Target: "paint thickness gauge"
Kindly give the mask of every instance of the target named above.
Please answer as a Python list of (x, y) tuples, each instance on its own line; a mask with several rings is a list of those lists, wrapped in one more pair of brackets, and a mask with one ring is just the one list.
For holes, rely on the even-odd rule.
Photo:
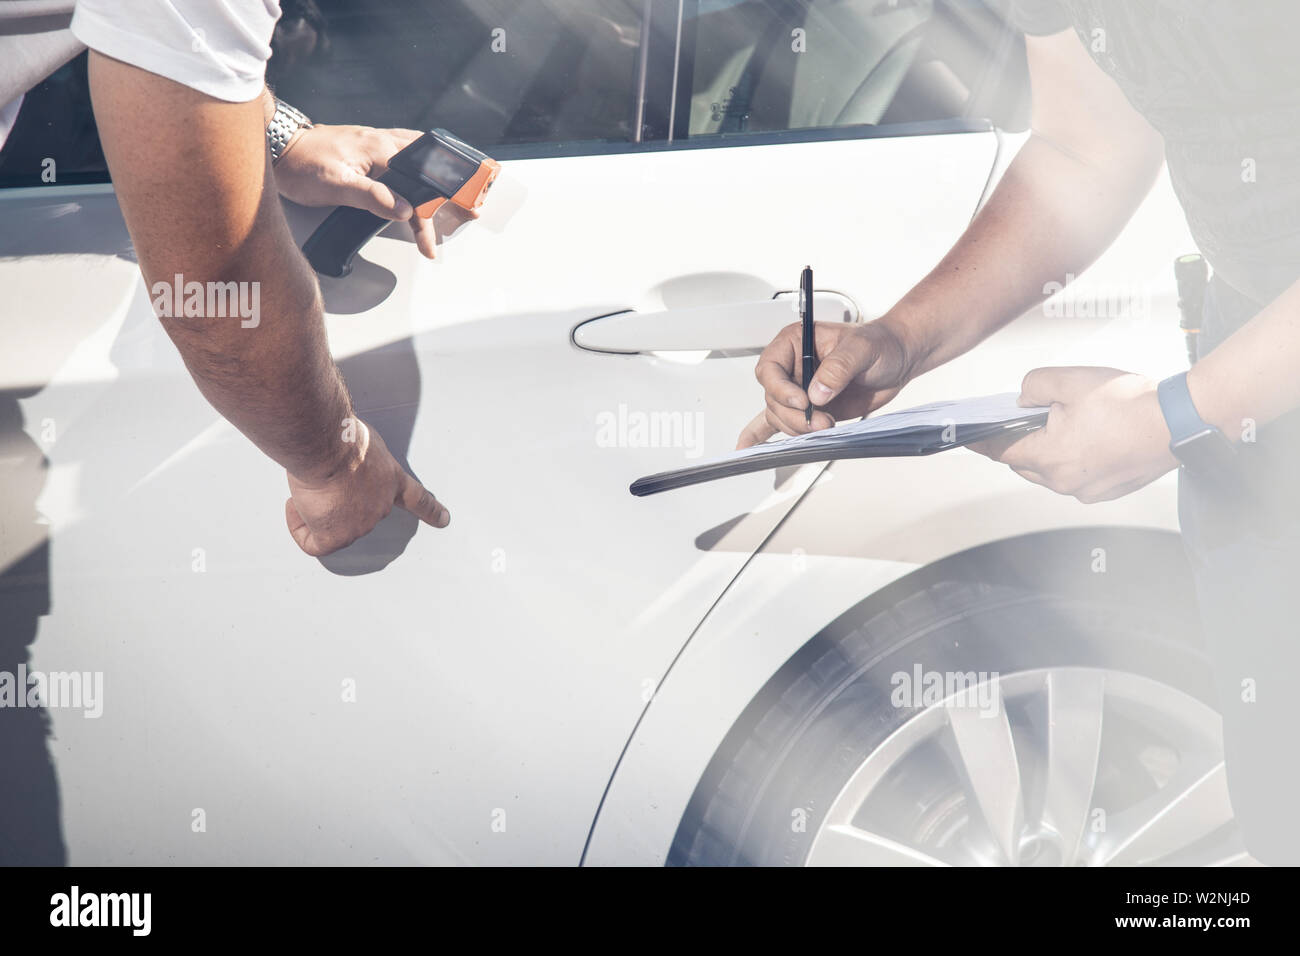
[[(431, 218), (444, 203), (451, 202), (475, 217), (500, 172), (500, 164), (443, 129), (435, 129), (423, 135), (388, 159), (388, 170), (378, 179), (410, 203), (421, 217)], [(314, 269), (322, 275), (340, 277), (350, 274), (353, 259), (363, 246), (389, 224), (388, 220), (362, 209), (340, 206), (333, 210), (303, 245), (303, 252)]]

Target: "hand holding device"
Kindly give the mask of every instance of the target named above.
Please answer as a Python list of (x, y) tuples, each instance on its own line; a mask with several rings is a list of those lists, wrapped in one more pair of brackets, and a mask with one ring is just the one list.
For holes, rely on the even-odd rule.
[[(438, 129), (424, 134), (394, 155), (387, 162), (388, 169), (378, 180), (408, 202), (422, 218), (431, 218), (442, 205), (450, 201), (475, 217), (500, 172), (500, 165), (480, 151), (458, 139), (446, 130)], [(303, 246), (303, 252), (315, 270), (324, 275), (336, 277), (346, 276), (351, 270), (352, 260), (362, 247), (388, 224), (388, 220), (363, 209), (340, 206), (327, 217)]]
[(284, 148), (274, 167), (275, 184), (280, 195), (300, 205), (311, 207), (347, 206), (366, 210), (386, 220), (406, 222), (422, 255), (430, 259), (436, 258), (436, 237), (432, 221), (418, 216), (411, 205), (379, 180), (392, 156), (425, 134), (420, 131), (397, 128), (383, 129), (351, 125), (313, 125), (299, 130)]

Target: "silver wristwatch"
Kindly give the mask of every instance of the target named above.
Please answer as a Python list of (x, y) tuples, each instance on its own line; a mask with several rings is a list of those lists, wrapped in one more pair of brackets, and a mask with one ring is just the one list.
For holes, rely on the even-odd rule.
[(266, 130), (266, 134), (273, 164), (278, 162), (288, 144), (300, 129), (310, 129), (313, 125), (307, 116), (291, 105), (277, 98), (275, 112)]

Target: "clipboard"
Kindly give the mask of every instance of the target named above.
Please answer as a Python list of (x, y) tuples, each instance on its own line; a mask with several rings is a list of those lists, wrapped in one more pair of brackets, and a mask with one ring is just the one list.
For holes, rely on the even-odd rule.
[(926, 456), (990, 438), (1033, 431), (1046, 424), (1049, 407), (1019, 407), (1016, 402), (1018, 394), (1013, 392), (958, 401), (938, 402), (906, 410), (875, 415), (829, 429), (767, 443), (690, 466), (639, 478), (628, 488), (633, 496), (642, 497), (701, 483), (774, 468), (841, 459)]

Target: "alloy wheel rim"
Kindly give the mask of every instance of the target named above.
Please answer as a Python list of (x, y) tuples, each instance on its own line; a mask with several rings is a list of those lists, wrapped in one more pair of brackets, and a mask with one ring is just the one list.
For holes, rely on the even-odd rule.
[(1242, 847), (1228, 798), (1220, 716), (1203, 702), (1168, 685), (1136, 674), (1095, 668), (1053, 668), (993, 676), (918, 711), (866, 757), (831, 802), (811, 845), (806, 865), (982, 865), (1079, 866), (1164, 864), (1228, 865), (1252, 863)]

